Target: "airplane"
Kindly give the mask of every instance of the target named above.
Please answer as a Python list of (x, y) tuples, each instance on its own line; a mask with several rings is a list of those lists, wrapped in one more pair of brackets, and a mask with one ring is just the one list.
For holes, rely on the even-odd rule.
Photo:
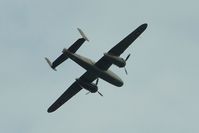
[[(92, 61), (92, 60), (78, 54), (76, 54), (76, 52), (81, 46), (85, 41), (89, 41), (88, 39), (82, 30), (78, 28), (79, 33), (81, 34), (82, 38), (80, 38), (72, 45), (68, 48), (69, 49), (64, 48), (61, 55), (52, 63), (51, 62), (48, 58), (45, 58), (47, 62), (50, 66), (52, 69), (56, 71), (56, 67), (69, 58), (85, 69), (87, 71), (73, 82), (73, 83), (56, 101), (48, 108), (47, 112), (50, 113), (55, 111), (75, 95), (81, 90), (84, 89), (88, 90), (88, 93), (96, 93), (96, 91), (99, 95), (104, 96), (98, 90), (98, 86), (99, 78), (115, 86), (119, 87), (123, 86), (123, 82), (120, 77), (108, 69), (111, 67), (112, 63), (113, 64), (120, 68), (125, 68), (126, 64), (126, 61), (130, 58), (130, 54), (124, 59), (120, 56), (145, 30), (147, 27), (147, 23), (144, 23), (137, 28), (131, 33), (122, 40), (106, 53), (105, 52), (102, 58), (101, 58), (96, 62)], [(95, 84), (92, 82), (96, 80)], [(127, 74), (126, 68), (125, 70), (126, 74)]]

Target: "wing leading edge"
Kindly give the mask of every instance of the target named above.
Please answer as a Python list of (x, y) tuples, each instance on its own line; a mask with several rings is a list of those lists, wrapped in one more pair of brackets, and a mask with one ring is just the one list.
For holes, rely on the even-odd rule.
[(56, 110), (71, 98), (76, 94), (82, 89), (77, 82), (75, 82), (60, 96), (48, 109), (48, 113), (54, 112)]
[[(82, 89), (76, 81), (60, 96), (60, 97), (49, 107), (47, 111), (48, 111), (48, 113), (54, 112), (56, 110), (60, 107), (71, 98), (75, 95)], [(95, 74), (88, 71), (84, 73), (80, 78), (82, 80), (88, 82), (86, 83), (90, 83), (92, 82), (97, 78)]]
[[(116, 45), (111, 49), (107, 52), (110, 54), (115, 56), (119, 56), (134, 42), (145, 30), (147, 28), (147, 24), (146, 23), (141, 25), (131, 33)], [(103, 70), (107, 70), (112, 64), (109, 60), (107, 60), (106, 56), (103, 56), (96, 64), (96, 66)]]

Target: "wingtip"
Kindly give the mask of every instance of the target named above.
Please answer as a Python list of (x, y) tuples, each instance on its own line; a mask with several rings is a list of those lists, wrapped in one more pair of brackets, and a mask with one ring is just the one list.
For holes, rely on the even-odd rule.
[(54, 112), (48, 109), (47, 112), (49, 113), (51, 113)]
[(146, 28), (145, 29), (149, 26), (147, 25), (149, 24), (146, 23), (142, 24), (142, 27)]
[(141, 24), (137, 29), (140, 33), (141, 30), (143, 33), (144, 29), (145, 31), (148, 25), (147, 23), (143, 23), (145, 24)]
[(49, 107), (47, 111), (49, 113), (51, 113), (55, 111), (55, 109), (54, 109), (50, 107)]

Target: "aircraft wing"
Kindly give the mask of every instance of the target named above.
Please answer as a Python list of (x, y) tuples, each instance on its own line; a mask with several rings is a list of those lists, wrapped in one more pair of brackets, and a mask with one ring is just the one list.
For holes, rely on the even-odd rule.
[[(60, 96), (48, 109), (49, 114), (50, 113), (55, 111), (56, 110), (60, 107), (71, 98), (76, 94), (82, 89), (76, 81)], [(97, 77), (95, 74), (87, 71), (87, 72), (84, 73), (80, 78), (80, 79), (89, 83), (93, 82)]]
[(67, 101), (80, 91), (82, 89), (76, 81), (61, 95), (48, 109), (49, 114), (51, 112), (52, 112), (56, 110), (61, 106)]
[[(141, 25), (126, 37), (111, 49), (108, 51), (108, 55), (109, 54), (116, 56), (119, 56), (134, 42), (144, 31), (147, 27), (147, 24), (143, 24)], [(113, 64), (108, 60), (107, 60), (106, 56), (103, 56), (97, 63), (96, 61), (96, 66), (100, 68), (101, 69), (106, 70)]]

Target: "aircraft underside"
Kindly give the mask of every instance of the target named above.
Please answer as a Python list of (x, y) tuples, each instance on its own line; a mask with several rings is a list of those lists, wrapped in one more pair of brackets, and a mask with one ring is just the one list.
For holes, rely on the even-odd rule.
[(69, 51), (70, 50), (64, 49), (63, 52), (67, 57), (71, 59), (85, 69), (90, 72), (96, 75), (96, 77), (98, 77), (108, 82), (113, 85), (118, 86), (116, 87), (121, 87), (123, 84), (123, 82), (116, 74), (109, 70), (102, 70), (95, 65), (94, 61), (91, 61), (91, 60), (87, 58), (74, 53), (74, 54)]
[[(67, 49), (64, 48), (61, 55), (60, 55), (52, 64), (48, 58), (45, 58), (47, 62), (50, 66), (52, 69), (56, 70), (56, 67), (60, 65), (62, 63), (69, 58), (78, 64), (82, 67), (87, 71), (72, 83), (72, 85), (55, 101), (48, 109), (48, 113), (52, 112), (56, 110), (75, 95), (81, 90), (84, 88), (90, 92), (86, 93), (94, 93), (98, 92), (101, 96), (103, 96), (98, 90), (98, 84), (99, 78), (100, 78), (115, 86), (119, 87), (123, 86), (123, 82), (120, 77), (108, 69), (112, 66), (110, 65), (115, 65), (120, 68), (124, 68), (125, 71), (127, 75), (127, 72), (125, 67), (127, 61), (130, 56), (130, 54), (124, 59), (120, 56), (140, 35), (144, 32), (147, 27), (147, 24), (145, 23), (136, 28), (136, 29), (127, 36), (117, 44), (113, 47), (101, 58), (96, 62), (93, 61), (87, 58), (80, 55), (76, 54), (76, 52), (82, 45), (85, 41), (89, 41), (81, 29), (78, 29), (79, 33), (81, 34), (82, 38), (80, 38), (71, 46)], [(93, 82), (96, 80), (95, 84)]]

